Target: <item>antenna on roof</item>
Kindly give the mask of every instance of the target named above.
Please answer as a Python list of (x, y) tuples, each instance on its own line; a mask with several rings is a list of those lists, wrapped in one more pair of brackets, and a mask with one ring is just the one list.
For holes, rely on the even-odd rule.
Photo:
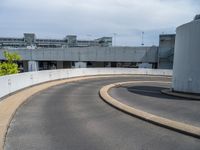
[(144, 46), (144, 32), (142, 32), (142, 41), (141, 45)]
[(114, 40), (114, 42), (113, 46), (116, 46), (116, 39), (117, 33), (113, 33), (114, 38), (113, 36)]

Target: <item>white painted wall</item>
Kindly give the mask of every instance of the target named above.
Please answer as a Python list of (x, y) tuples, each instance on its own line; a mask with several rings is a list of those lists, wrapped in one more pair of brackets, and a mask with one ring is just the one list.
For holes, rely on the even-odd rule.
[(60, 79), (83, 76), (98, 75), (107, 75), (111, 74), (115, 75), (120, 74), (132, 74), (153, 75), (163, 75), (172, 76), (172, 70), (168, 70), (150, 69), (143, 69), (123, 68), (78, 68), (76, 69), (67, 69), (55, 70), (41, 71), (24, 73), (12, 75), (4, 76), (0, 77), (0, 98), (1, 98), (11, 93), (30, 86), (49, 81)]

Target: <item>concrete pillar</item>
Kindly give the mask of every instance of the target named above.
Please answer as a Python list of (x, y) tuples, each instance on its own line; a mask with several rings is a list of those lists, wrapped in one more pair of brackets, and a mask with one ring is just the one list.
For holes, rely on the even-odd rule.
[(63, 69), (63, 61), (57, 61), (57, 69)]
[(37, 61), (28, 61), (28, 70), (29, 72), (34, 71), (38, 71), (39, 70), (38, 63)]
[(200, 66), (199, 68), (200, 60), (199, 58), (200, 54), (200, 19), (198, 19), (183, 25), (177, 28), (176, 33), (175, 52), (174, 56), (173, 77), (173, 82), (172, 89), (175, 91), (180, 92), (193, 93), (200, 94)]

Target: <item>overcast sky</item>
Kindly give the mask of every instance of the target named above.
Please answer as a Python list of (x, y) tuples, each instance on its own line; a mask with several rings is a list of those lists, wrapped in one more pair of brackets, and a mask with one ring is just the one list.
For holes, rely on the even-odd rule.
[(38, 38), (57, 38), (61, 39), (70, 34), (74, 34), (78, 36), (78, 39), (92, 39), (104, 36), (113, 36), (116, 32), (116, 41), (115, 45), (130, 46), (137, 46), (141, 44), (141, 35), (144, 30), (144, 45), (158, 45), (158, 38), (160, 33), (175, 33), (176, 27), (184, 23), (191, 21), (196, 14), (200, 13), (200, 0), (0, 0), (0, 36), (5, 37), (23, 37), (23, 33), (35, 33)]

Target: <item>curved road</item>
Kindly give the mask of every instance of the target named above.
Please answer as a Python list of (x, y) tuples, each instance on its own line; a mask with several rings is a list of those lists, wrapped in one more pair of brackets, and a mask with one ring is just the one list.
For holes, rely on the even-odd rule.
[(161, 93), (161, 90), (164, 89), (168, 88), (172, 85), (170, 83), (162, 82), (163, 83), (153, 82), (141, 82), (139, 83), (129, 84), (125, 84), (119, 87), (113, 88), (109, 91), (109, 93), (112, 97), (125, 104), (138, 109), (143, 110), (146, 112), (163, 117), (169, 119), (199, 127), (200, 127), (200, 100), (185, 99), (177, 97), (171, 96)]
[(113, 77), (111, 78), (102, 78), (89, 80), (85, 80), (53, 87), (33, 96), (20, 108), (19, 108), (12, 121), (7, 136), (5, 146), (5, 150), (170, 150), (200, 150), (200, 140), (154, 125), (128, 115), (114, 108), (102, 101), (98, 94), (100, 88), (105, 85), (117, 82), (135, 80), (170, 80), (163, 78), (123, 77), (117, 78)]

